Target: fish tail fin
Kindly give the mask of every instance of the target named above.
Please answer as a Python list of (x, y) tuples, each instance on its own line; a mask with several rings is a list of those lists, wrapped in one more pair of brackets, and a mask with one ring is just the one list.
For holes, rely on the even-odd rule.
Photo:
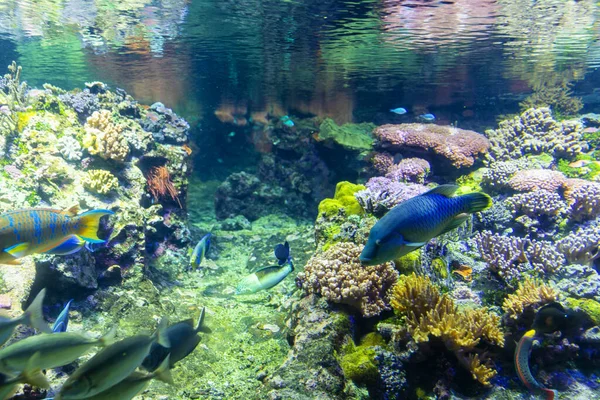
[(156, 370), (153, 372), (154, 378), (171, 385), (175, 385), (170, 371), (170, 353), (167, 356)]
[(40, 352), (36, 352), (29, 360), (25, 369), (20, 375), (20, 381), (25, 382), (37, 387), (46, 389), (51, 387), (46, 377), (42, 373), (40, 368), (36, 366), (40, 364)]
[(38, 293), (34, 299), (25, 312), (26, 317), (26, 321), (28, 325), (41, 332), (47, 333), (51, 333), (52, 331), (49, 326), (45, 322), (43, 316), (43, 309), (42, 309), (44, 297), (46, 292), (45, 288)]
[(558, 398), (558, 391), (553, 389), (543, 389), (543, 390), (545, 394), (545, 399), (548, 400), (554, 400)]
[(205, 311), (205, 307), (203, 307), (200, 312), (198, 319), (198, 321), (194, 329), (196, 333), (197, 332), (212, 333), (211, 329), (204, 325)]
[(461, 200), (465, 202), (466, 206), (466, 212), (471, 213), (482, 211), (492, 206), (492, 198), (488, 195), (484, 193), (480, 192), (473, 192), (475, 193), (470, 193), (460, 196)]
[(110, 215), (115, 213), (109, 210), (101, 209), (96, 210), (91, 210), (79, 215), (77, 218), (79, 218), (79, 226), (76, 233), (77, 235), (87, 242), (92, 243), (104, 243), (105, 241), (98, 238), (97, 233), (99, 226), (99, 222), (101, 217), (105, 215)]
[(99, 345), (103, 347), (105, 347), (111, 344), (114, 340), (116, 335), (117, 327), (113, 326), (109, 331), (98, 339)]
[(166, 329), (167, 331), (167, 324), (168, 326), (167, 318), (162, 317), (160, 321), (156, 331), (154, 335), (156, 336), (157, 343), (162, 346), (166, 348), (170, 348), (171, 344)]

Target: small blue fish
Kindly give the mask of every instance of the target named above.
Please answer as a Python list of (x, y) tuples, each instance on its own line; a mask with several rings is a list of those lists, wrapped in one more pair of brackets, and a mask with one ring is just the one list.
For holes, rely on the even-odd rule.
[(66, 332), (68, 326), (69, 318), (69, 309), (73, 299), (72, 299), (68, 301), (68, 302), (57, 318), (52, 328), (52, 333)]
[(289, 116), (286, 115), (280, 118), (280, 119), (284, 125), (288, 127), (292, 127), (295, 125), (293, 121), (291, 120)]
[(394, 260), (423, 246), (431, 239), (456, 228), (469, 218), (469, 214), (489, 208), (493, 201), (487, 194), (478, 192), (452, 197), (458, 188), (458, 185), (441, 185), (427, 192), (400, 203), (393, 208), (376, 223), (371, 230), (366, 244), (359, 258), (363, 265), (377, 265), (389, 261)]
[(191, 254), (190, 264), (195, 271), (198, 268), (203, 260), (206, 256), (210, 248), (210, 239), (212, 235), (208, 233), (200, 240), (196, 246)]
[(390, 109), (390, 111), (396, 114), (401, 115), (408, 113), (406, 112), (408, 111), (404, 108), (400, 107), (394, 109)]
[(436, 118), (433, 114), (429, 113), (425, 114), (423, 114), (418, 116), (418, 118), (424, 121), (431, 122), (435, 120)]
[(284, 264), (291, 259), (290, 252), (289, 244), (286, 240), (283, 244), (279, 244), (275, 246), (274, 253), (278, 261), (278, 265), (282, 265)]

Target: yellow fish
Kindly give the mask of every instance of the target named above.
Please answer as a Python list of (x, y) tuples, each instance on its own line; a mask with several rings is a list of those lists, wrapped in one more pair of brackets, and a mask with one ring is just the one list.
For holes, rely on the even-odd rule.
[(47, 253), (64, 255), (73, 253), (81, 249), (86, 242), (93, 243), (101, 243), (105, 242), (97, 237), (97, 232), (100, 218), (105, 215), (115, 214), (111, 211), (102, 209), (88, 211), (76, 216), (77, 206), (66, 210), (59, 210), (43, 208), (39, 208), (18, 210), (0, 214), (0, 264), (19, 264), (18, 259), (35, 253)]

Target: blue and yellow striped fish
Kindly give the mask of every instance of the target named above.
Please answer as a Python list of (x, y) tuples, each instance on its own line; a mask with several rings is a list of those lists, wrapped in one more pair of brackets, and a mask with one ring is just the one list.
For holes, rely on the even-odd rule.
[(100, 218), (105, 215), (115, 214), (111, 211), (101, 209), (88, 211), (76, 216), (78, 208), (73, 207), (66, 210), (61, 210), (41, 208), (18, 210), (0, 214), (0, 264), (18, 264), (18, 259), (35, 253), (48, 253), (62, 255), (71, 254), (81, 249), (85, 243), (100, 243), (105, 242), (97, 237), (97, 232)]

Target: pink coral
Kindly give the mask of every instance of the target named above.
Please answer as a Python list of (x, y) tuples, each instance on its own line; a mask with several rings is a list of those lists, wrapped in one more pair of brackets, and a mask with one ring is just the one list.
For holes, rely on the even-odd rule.
[(517, 191), (524, 192), (540, 190), (545, 190), (551, 192), (555, 192), (562, 188), (566, 181), (566, 177), (561, 172), (557, 171), (542, 169), (533, 169), (529, 170), (517, 171), (508, 182), (509, 187)]
[(374, 135), (379, 141), (379, 147), (392, 150), (414, 149), (434, 153), (448, 160), (456, 168), (472, 166), (479, 155), (483, 155), (488, 151), (490, 144), (486, 137), (474, 131), (460, 129), (449, 126), (442, 126), (431, 124), (414, 124), (384, 125), (378, 127), (373, 131)]
[(431, 169), (429, 162), (420, 158), (407, 158), (400, 161), (400, 163), (391, 166), (385, 176), (394, 181), (404, 181), (420, 183), (424, 183), (424, 179), (429, 173)]
[(388, 309), (387, 293), (390, 288), (398, 279), (398, 274), (391, 262), (375, 266), (365, 267), (360, 264), (358, 257), (361, 251), (360, 247), (353, 243), (343, 242), (332, 245), (325, 253), (317, 254), (310, 258), (303, 272), (299, 273), (296, 279), (297, 285), (303, 288), (309, 294), (315, 293), (319, 294), (328, 300), (337, 303), (347, 304), (361, 310), (362, 314), (367, 317), (375, 316)]
[(371, 158), (371, 162), (376, 171), (382, 174), (386, 174), (390, 167), (393, 165), (394, 161), (393, 156), (390, 154), (385, 152), (383, 153), (375, 153)]

